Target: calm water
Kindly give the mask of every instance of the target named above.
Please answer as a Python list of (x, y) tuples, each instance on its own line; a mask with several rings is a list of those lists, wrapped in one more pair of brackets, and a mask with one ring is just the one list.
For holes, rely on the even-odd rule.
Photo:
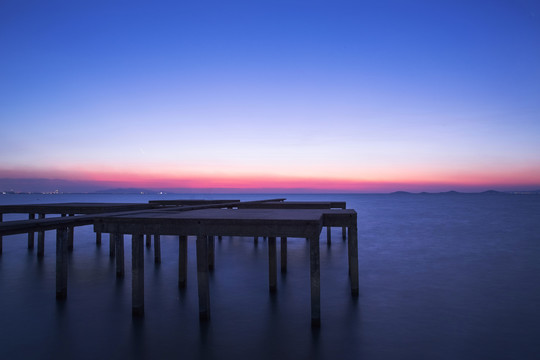
[[(26, 249), (27, 235), (4, 236), (4, 251), (0, 258), (0, 358), (5, 359), (120, 359), (124, 358), (243, 359), (537, 359), (540, 354), (540, 197), (536, 195), (283, 195), (290, 200), (344, 200), (359, 213), (360, 297), (351, 298), (347, 274), (346, 245), (341, 239), (341, 229), (334, 229), (331, 248), (326, 245), (326, 231), (321, 233), (321, 330), (310, 328), (309, 253), (305, 239), (291, 239), (288, 244), (289, 266), (286, 276), (278, 275), (278, 290), (274, 297), (268, 293), (267, 243), (261, 240), (256, 247), (252, 238), (226, 237), (216, 244), (216, 268), (210, 279), (212, 318), (209, 324), (199, 324), (198, 313), (194, 241), (189, 242), (188, 287), (182, 292), (177, 287), (178, 240), (173, 237), (162, 237), (162, 265), (153, 264), (153, 250), (147, 248), (145, 262), (145, 317), (139, 320), (131, 318), (131, 256), (126, 257), (126, 279), (116, 280), (114, 262), (108, 257), (108, 236), (104, 236), (103, 245), (97, 248), (91, 226), (75, 229), (75, 250), (70, 256), (67, 302), (59, 303), (55, 301), (55, 233), (46, 232), (45, 259), (37, 260), (35, 251)], [(189, 195), (183, 196), (99, 195), (2, 195), (1, 204), (86, 201), (113, 202), (141, 202), (162, 198), (225, 198), (256, 199), (280, 197), (275, 195)], [(126, 255), (131, 253), (129, 237), (126, 237)], [(15, 220), (18, 215), (11, 215), (4, 220)]]

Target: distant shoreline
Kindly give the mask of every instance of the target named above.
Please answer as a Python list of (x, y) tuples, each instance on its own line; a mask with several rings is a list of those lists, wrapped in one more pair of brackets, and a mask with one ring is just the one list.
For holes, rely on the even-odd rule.
[(499, 191), (493, 190), (474, 192), (449, 191), (439, 192), (417, 192), (399, 191), (380, 193), (354, 192), (346, 192), (342, 193), (338, 192), (274, 192), (217, 192), (209, 190), (196, 192), (195, 191), (185, 192), (169, 192), (144, 189), (113, 189), (93, 192), (63, 192), (59, 191), (49, 192), (32, 192), (0, 191), (0, 195), (193, 195), (197, 194), (212, 195), (267, 195), (272, 194), (295, 195), (483, 195), (540, 195), (540, 190)]

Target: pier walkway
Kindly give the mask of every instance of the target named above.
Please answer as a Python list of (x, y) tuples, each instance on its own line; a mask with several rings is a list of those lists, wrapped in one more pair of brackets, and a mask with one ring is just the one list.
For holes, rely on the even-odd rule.
[[(132, 241), (132, 308), (134, 316), (144, 314), (144, 263), (143, 238), (147, 234), (147, 246), (150, 234), (154, 235), (154, 250), (156, 262), (160, 261), (160, 235), (179, 236), (179, 287), (185, 286), (187, 269), (187, 236), (196, 237), (197, 275), (200, 319), (210, 319), (210, 296), (208, 278), (208, 271), (214, 267), (214, 240), (216, 236), (247, 236), (268, 238), (268, 257), (269, 289), (271, 293), (277, 290), (277, 271), (276, 238), (281, 237), (281, 271), (286, 272), (287, 245), (288, 238), (306, 238), (310, 243), (311, 320), (313, 326), (320, 326), (320, 275), (319, 238), (322, 228), (341, 227), (348, 232), (348, 269), (352, 296), (358, 296), (358, 266), (357, 215), (354, 210), (345, 209), (346, 204), (341, 202), (287, 202), (280, 198), (270, 200), (243, 202), (232, 200), (214, 202), (194, 200), (153, 201), (148, 204), (74, 204), (10, 205), (0, 206), (0, 213), (19, 213), (40, 214), (39, 220), (29, 216), (29, 220), (0, 222), (0, 245), (2, 236), (28, 232), (29, 237), (38, 231), (38, 256), (43, 255), (43, 231), (56, 229), (56, 294), (59, 299), (67, 297), (67, 261), (69, 248), (73, 246), (73, 227), (93, 224), (100, 243), (102, 233), (110, 233), (111, 256), (116, 256), (117, 277), (124, 276), (124, 234), (130, 234)], [(43, 214), (71, 214), (67, 217), (44, 218)]]

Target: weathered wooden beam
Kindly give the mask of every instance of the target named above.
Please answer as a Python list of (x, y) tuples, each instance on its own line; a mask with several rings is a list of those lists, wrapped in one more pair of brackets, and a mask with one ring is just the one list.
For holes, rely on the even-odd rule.
[(56, 299), (65, 299), (67, 296), (67, 287), (68, 265), (67, 232), (67, 228), (63, 227), (56, 230)]
[(309, 238), (310, 246), (310, 269), (311, 291), (311, 325), (314, 327), (319, 327), (321, 322), (320, 309), (320, 258), (319, 241), (318, 236), (313, 235)]
[(276, 237), (268, 237), (268, 250), (269, 272), (269, 288), (270, 292), (276, 292), (277, 288), (277, 267), (276, 244)]
[(281, 237), (281, 271), (282, 273), (286, 273), (287, 271), (287, 237)]
[(143, 234), (133, 234), (132, 237), (132, 314), (135, 316), (142, 316), (144, 313), (144, 251)]
[[(37, 256), (38, 258), (42, 258), (44, 255), (44, 245), (45, 231), (43, 230), (37, 232), (37, 242), (38, 243), (37, 248)], [(38, 217), (39, 219), (43, 219), (45, 218), (45, 214), (41, 213), (40, 213)]]
[(197, 263), (198, 297), (199, 295), (199, 317), (201, 321), (210, 320), (210, 299), (209, 290), (208, 267), (208, 253), (207, 249), (208, 245), (208, 241), (206, 236), (198, 235), (196, 241)]
[[(33, 249), (34, 247), (34, 232), (32, 231), (30, 232), (28, 232), (28, 249)], [(34, 213), (30, 213), (28, 216), (28, 220), (32, 220), (35, 218), (35, 214)]]
[(179, 238), (179, 259), (178, 276), (179, 274), (178, 281), (178, 287), (183, 289), (186, 285), (187, 275), (187, 236), (180, 235)]
[(124, 235), (120, 233), (114, 233), (110, 235), (110, 236), (114, 238), (115, 247), (116, 251), (116, 274), (117, 278), (123, 278), (124, 276), (125, 271), (124, 260)]
[(160, 264), (161, 262), (161, 254), (160, 239), (160, 235), (158, 234), (154, 234), (154, 261), (156, 264)]

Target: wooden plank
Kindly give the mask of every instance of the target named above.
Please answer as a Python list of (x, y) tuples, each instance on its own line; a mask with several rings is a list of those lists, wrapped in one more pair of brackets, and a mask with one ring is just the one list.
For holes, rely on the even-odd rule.
[(67, 296), (67, 287), (68, 265), (67, 232), (67, 227), (57, 228), (56, 235), (56, 299), (65, 299)]
[(186, 284), (187, 276), (187, 236), (181, 235), (179, 238), (179, 262), (178, 273), (179, 277), (178, 282), (178, 288), (184, 288)]
[(0, 205), (0, 213), (33, 213), (56, 214), (95, 214), (111, 212), (151, 209), (159, 208), (159, 205), (143, 203), (51, 203), (47, 204), (29, 204), (7, 205)]
[(208, 267), (208, 254), (207, 250), (208, 244), (207, 237), (203, 235), (198, 235), (196, 242), (197, 264), (198, 297), (199, 295), (199, 316), (200, 320), (205, 321), (210, 319), (210, 299), (209, 290)]
[(133, 234), (132, 237), (132, 314), (135, 316), (142, 316), (144, 313), (144, 253), (143, 234)]

